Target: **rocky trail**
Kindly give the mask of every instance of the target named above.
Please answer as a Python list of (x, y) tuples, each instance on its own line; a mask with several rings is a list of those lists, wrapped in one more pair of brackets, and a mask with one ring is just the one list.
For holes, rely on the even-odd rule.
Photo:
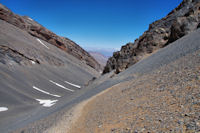
[[(0, 132), (3, 133), (140, 133), (175, 132), (200, 133), (200, 0), (183, 0), (181, 4), (173, 10), (165, 17), (149, 25), (149, 29), (133, 43), (129, 43), (122, 47), (120, 51), (114, 52), (105, 65), (107, 58), (97, 52), (87, 52), (73, 41), (65, 37), (59, 36), (47, 29), (34, 20), (27, 16), (21, 16), (14, 13), (6, 7), (0, 4)], [(105, 64), (103, 75), (101, 73)]]
[[(172, 60), (162, 65), (158, 66), (156, 64), (152, 64), (148, 67), (156, 66), (156, 69), (151, 69), (151, 71), (145, 72), (140, 72), (140, 71), (127, 75), (132, 78), (128, 80), (122, 80), (117, 84), (108, 88), (104, 91), (80, 104), (74, 107), (79, 111), (71, 112), (74, 121), (68, 121), (62, 120), (59, 122), (67, 124), (65, 125), (61, 124), (57, 124), (53, 126), (54, 131), (60, 133), (64, 132), (75, 133), (79, 132), (84, 133), (124, 133), (157, 132), (184, 132), (195, 133), (200, 132), (200, 106), (199, 102), (200, 98), (200, 59), (199, 30), (181, 39), (180, 40), (149, 57), (145, 60), (138, 63), (135, 65), (146, 66), (145, 62), (154, 61), (158, 57), (164, 57), (163, 60), (169, 58)], [(133, 66), (122, 73), (118, 78), (127, 74), (126, 71), (137, 71), (138, 67)], [(178, 52), (171, 54), (169, 51), (180, 50), (181, 56), (178, 56)], [(188, 46), (192, 47), (190, 51), (184, 51)], [(165, 52), (169, 52), (167, 56), (163, 56)], [(170, 56), (179, 57), (175, 59), (171, 58)], [(63, 128), (67, 125), (71, 128)], [(181, 49), (176, 49), (179, 45)]]

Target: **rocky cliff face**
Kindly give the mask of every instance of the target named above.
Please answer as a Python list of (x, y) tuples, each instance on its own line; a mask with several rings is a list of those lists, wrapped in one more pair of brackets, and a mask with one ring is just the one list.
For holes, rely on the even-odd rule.
[(41, 39), (55, 46), (72, 55), (98, 71), (100, 71), (100, 64), (87, 52), (74, 42), (67, 38), (63, 37), (61, 37), (50, 31), (30, 18), (26, 16), (20, 16), (16, 14), (15, 14), (10, 10), (1, 4), (0, 5), (0, 19), (1, 19), (23, 30), (27, 32), (33, 36)]
[(124, 46), (122, 46), (120, 51), (113, 53), (113, 56), (109, 58), (105, 67), (103, 73), (107, 73), (113, 70), (117, 73), (121, 72), (122, 71), (141, 60), (146, 57), (150, 54), (154, 53), (157, 50), (164, 47), (169, 44), (173, 42), (187, 34), (195, 30), (200, 27), (200, 0), (183, 0), (183, 2), (176, 8), (172, 11), (165, 17), (160, 20), (156, 21), (149, 25), (149, 29), (143, 33), (144, 34), (138, 38), (140, 39), (136, 39), (134, 43), (129, 43)]

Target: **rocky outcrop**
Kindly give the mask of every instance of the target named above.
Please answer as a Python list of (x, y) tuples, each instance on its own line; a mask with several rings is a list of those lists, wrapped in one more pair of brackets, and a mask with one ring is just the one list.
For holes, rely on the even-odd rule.
[(28, 65), (37, 64), (35, 63), (40, 64), (40, 62), (38, 60), (34, 59), (32, 59), (17, 51), (13, 49), (8, 47), (9, 46), (0, 45), (0, 61), (2, 64), (6, 64), (11, 65), (14, 63), (21, 64), (19, 65), (23, 64)]
[(98, 71), (100, 71), (100, 64), (87, 52), (74, 42), (67, 38), (63, 37), (61, 37), (50, 31), (32, 19), (26, 16), (20, 16), (16, 14), (15, 14), (10, 10), (1, 4), (0, 5), (0, 19), (1, 19), (23, 30), (34, 36), (43, 40), (63, 50), (82, 61), (85, 62), (85, 63)]
[(199, 27), (200, 19), (200, 0), (183, 0), (183, 2), (176, 8), (172, 11), (165, 17), (160, 20), (156, 21), (149, 25), (149, 29), (143, 33), (144, 34), (138, 38), (140, 39), (136, 39), (134, 43), (129, 43), (122, 47), (120, 51), (113, 53), (113, 56), (109, 58), (105, 67), (103, 73), (107, 73), (113, 70), (117, 73), (121, 72), (122, 71), (141, 60), (159, 49), (164, 47), (180, 38), (189, 33), (195, 30)]

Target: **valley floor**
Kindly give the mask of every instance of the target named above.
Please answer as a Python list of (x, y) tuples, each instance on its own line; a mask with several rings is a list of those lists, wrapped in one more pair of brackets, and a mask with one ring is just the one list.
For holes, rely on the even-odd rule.
[(70, 121), (63, 119), (46, 132), (53, 132), (62, 133), (66, 132), (73, 133), (114, 133), (151, 132), (200, 132), (200, 49), (194, 53), (189, 54), (171, 63), (149, 73), (140, 75), (135, 74), (133, 79), (130, 81), (123, 82), (114, 86), (78, 105), (74, 109), (77, 111), (71, 111), (71, 115), (73, 116), (73, 120)]

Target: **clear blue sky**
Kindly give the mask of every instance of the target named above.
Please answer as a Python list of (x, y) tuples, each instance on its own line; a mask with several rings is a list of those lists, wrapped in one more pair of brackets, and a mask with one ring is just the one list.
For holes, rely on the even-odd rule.
[(109, 49), (110, 48), (119, 48), (129, 42), (133, 42), (137, 38), (146, 30), (147, 30), (150, 23), (161, 18), (165, 16), (173, 9), (180, 4), (181, 0), (1, 0), (0, 2), (9, 8), (14, 12), (20, 15), (25, 15), (29, 16), (41, 24), (57, 34), (63, 36), (67, 37), (74, 41), (84, 48), (92, 47)]

